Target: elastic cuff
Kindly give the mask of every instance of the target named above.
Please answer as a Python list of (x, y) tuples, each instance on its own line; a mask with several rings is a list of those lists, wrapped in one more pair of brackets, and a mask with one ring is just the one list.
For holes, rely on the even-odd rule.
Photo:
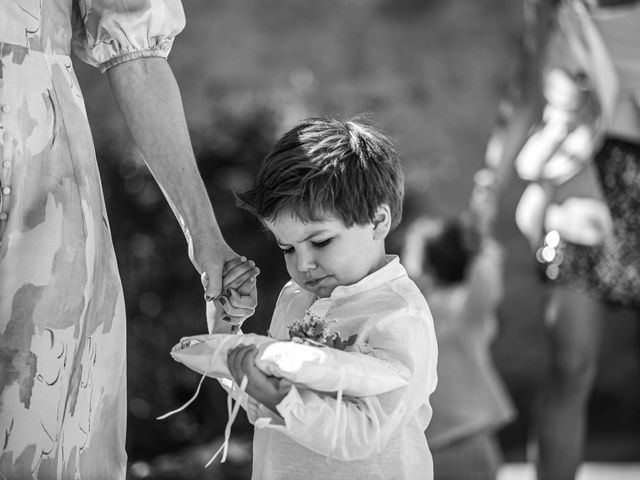
[(286, 418), (286, 414), (293, 409), (298, 406), (303, 404), (303, 402), (299, 392), (295, 385), (292, 385), (290, 390), (287, 394), (275, 408), (282, 417), (282, 418)]
[(148, 49), (135, 51), (122, 54), (112, 58), (98, 65), (98, 68), (101, 73), (105, 73), (109, 69), (117, 65), (133, 60), (141, 58), (158, 57), (167, 59), (168, 53), (163, 47), (156, 47)]

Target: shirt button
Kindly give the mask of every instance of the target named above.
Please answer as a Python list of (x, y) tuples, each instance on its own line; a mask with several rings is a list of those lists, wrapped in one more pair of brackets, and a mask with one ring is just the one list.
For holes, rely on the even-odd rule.
[(3, 113), (7, 113), (10, 112), (11, 109), (10, 106), (5, 104), (6, 105), (2, 105), (0, 108)]
[(2, 166), (5, 168), (10, 168), (11, 166), (11, 161), (7, 160), (5, 160), (4, 162), (3, 160)]
[(6, 220), (8, 215), (7, 214), (6, 212), (0, 212), (0, 220)]
[(2, 137), (3, 141), (5, 142), (9, 142), (11, 138), (10, 134), (8, 133), (4, 133)]
[(5, 187), (2, 189), (2, 193), (6, 195), (10, 194), (11, 190), (10, 187)]

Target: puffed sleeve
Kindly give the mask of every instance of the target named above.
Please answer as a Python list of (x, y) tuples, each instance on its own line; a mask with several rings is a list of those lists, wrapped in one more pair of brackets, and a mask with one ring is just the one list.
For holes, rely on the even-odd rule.
[(185, 15), (180, 0), (73, 0), (76, 4), (72, 45), (72, 51), (81, 60), (100, 69), (103, 73), (111, 67), (130, 60), (145, 57), (167, 57), (172, 46), (174, 38), (185, 27)]

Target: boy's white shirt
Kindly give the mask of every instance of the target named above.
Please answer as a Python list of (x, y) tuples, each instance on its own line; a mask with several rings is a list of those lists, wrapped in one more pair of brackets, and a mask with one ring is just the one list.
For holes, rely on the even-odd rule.
[(425, 299), (395, 256), (387, 256), (387, 264), (355, 284), (336, 288), (330, 297), (320, 299), (291, 281), (282, 290), (275, 308), (269, 332), (275, 339), (289, 339), (288, 328), (295, 321), (303, 318), (307, 310), (316, 315), (335, 321), (329, 324), (330, 332), (338, 331), (343, 341), (356, 333), (355, 349), (387, 361), (410, 379), (408, 386), (383, 395), (357, 398), (343, 397), (340, 407), (334, 395), (322, 394), (295, 386), (277, 407), (282, 419), (251, 398), (242, 399), (250, 421), (256, 425), (254, 437), (253, 479), (351, 479), (355, 478), (382, 479), (431, 479), (433, 475), (432, 459), (423, 433), (433, 415), (428, 397), (436, 387), (437, 346), (432, 317)]

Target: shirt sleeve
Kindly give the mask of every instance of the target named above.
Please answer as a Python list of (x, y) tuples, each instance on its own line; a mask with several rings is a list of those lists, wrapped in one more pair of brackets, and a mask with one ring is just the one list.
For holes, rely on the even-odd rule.
[(385, 358), (392, 363), (411, 372), (408, 386), (381, 395), (356, 398), (344, 397), (339, 400), (336, 396), (294, 386), (276, 408), (284, 420), (284, 432), (300, 444), (317, 453), (344, 461), (363, 459), (382, 451), (390, 439), (411, 420), (416, 420), (426, 428), (429, 418), (415, 418), (423, 413), (429, 404), (428, 397), (435, 387), (437, 350), (432, 325), (424, 312), (412, 313), (405, 311), (403, 315), (385, 319), (378, 323), (369, 334), (369, 342), (381, 358)]
[(74, 0), (76, 4), (72, 45), (72, 52), (84, 62), (98, 67), (102, 73), (114, 66), (127, 61), (144, 57), (167, 57), (172, 47), (175, 36), (182, 31), (185, 25), (185, 15), (180, 0)]
[(255, 424), (258, 419), (268, 418), (272, 424), (282, 424), (282, 419), (262, 404), (245, 393), (231, 380), (224, 378), (226, 379), (218, 379), (218, 381), (222, 387), (232, 399), (240, 403), (241, 407), (245, 410), (248, 419), (251, 424)]

